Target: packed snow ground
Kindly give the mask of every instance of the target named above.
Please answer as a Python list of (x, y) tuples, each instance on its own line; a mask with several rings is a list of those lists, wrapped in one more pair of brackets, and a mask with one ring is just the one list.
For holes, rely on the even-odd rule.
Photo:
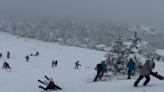
[[(36, 79), (45, 80), (44, 75), (50, 76), (54, 78), (55, 83), (63, 88), (62, 92), (144, 92), (163, 92), (164, 82), (157, 79), (151, 76), (151, 80), (148, 86), (146, 87), (141, 87), (135, 88), (134, 89), (133, 84), (135, 80), (110, 80), (105, 82), (87, 83), (87, 80), (91, 79), (92, 81), (95, 76), (96, 72), (94, 69), (96, 64), (105, 59), (104, 55), (107, 53), (103, 52), (85, 49), (80, 48), (72, 47), (61, 46), (56, 43), (48, 43), (40, 41), (24, 38), (19, 38), (18, 40), (17, 36), (12, 36), (8, 34), (0, 32), (0, 50), (3, 54), (3, 56), (0, 60), (0, 66), (2, 67), (4, 61), (10, 62), (9, 63), (12, 69), (12, 72), (6, 72), (6, 70), (0, 70), (0, 91), (3, 92), (44, 92), (43, 90), (38, 88), (38, 86), (43, 84), (38, 83)], [(164, 63), (160, 62), (156, 64), (155, 72), (156, 71), (160, 72), (159, 73), (164, 75), (163, 66), (164, 68)], [(41, 54), (37, 57), (30, 57), (30, 62), (26, 62), (25, 59), (25, 55), (28, 55), (32, 53), (36, 53), (37, 50)], [(80, 70), (74, 70), (74, 64), (78, 59), (82, 65), (83, 66), (78, 69)], [(52, 60), (58, 60), (58, 64), (59, 63), (57, 68), (51, 68), (51, 64)], [(11, 55), (11, 58), (9, 59), (6, 58), (7, 51), (10, 51)], [(140, 84), (141, 86), (144, 80), (142, 80)], [(88, 67), (90, 68), (85, 68)]]

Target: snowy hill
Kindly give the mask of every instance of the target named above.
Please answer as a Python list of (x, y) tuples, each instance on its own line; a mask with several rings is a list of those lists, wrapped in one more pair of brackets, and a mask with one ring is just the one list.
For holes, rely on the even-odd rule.
[[(56, 43), (48, 43), (31, 39), (21, 38), (4, 33), (1, 32), (0, 35), (0, 50), (3, 54), (2, 58), (0, 58), (0, 64), (2, 68), (2, 66), (4, 61), (10, 62), (9, 63), (12, 69), (12, 72), (7, 72), (4, 70), (0, 70), (0, 91), (3, 92), (45, 92), (40, 89), (37, 87), (41, 84), (37, 82), (37, 79), (45, 80), (44, 75), (50, 76), (54, 78), (55, 83), (63, 88), (62, 92), (108, 92), (106, 91), (115, 92), (162, 92), (164, 84), (164, 83), (153, 77), (151, 77), (151, 81), (147, 87), (141, 87), (135, 88), (134, 89), (133, 84), (135, 80), (111, 80), (104, 82), (90, 83), (86, 83), (88, 79), (92, 80), (95, 76), (96, 72), (94, 69), (96, 64), (105, 59), (104, 55), (107, 53), (103, 52), (85, 49), (80, 48), (72, 47), (61, 46)], [(163, 69), (164, 63), (160, 62), (156, 64), (155, 72), (156, 71), (160, 72), (159, 73), (164, 75), (164, 73)], [(40, 55), (37, 57), (30, 57), (30, 62), (26, 62), (25, 60), (25, 56), (35, 52), (39, 51)], [(57, 68), (51, 68), (51, 64), (52, 60), (58, 60), (59, 64)], [(79, 68), (79, 70), (74, 70), (74, 63), (78, 60), (79, 60), (82, 67)], [(7, 59), (6, 56), (7, 51), (10, 51), (11, 55), (11, 59)], [(140, 84), (141, 86), (143, 82), (143, 79)], [(87, 67), (85, 66), (89, 67), (91, 68), (85, 68)]]

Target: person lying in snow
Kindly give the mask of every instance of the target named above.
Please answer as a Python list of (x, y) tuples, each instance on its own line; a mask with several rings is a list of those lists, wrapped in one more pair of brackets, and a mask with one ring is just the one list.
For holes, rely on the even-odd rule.
[(43, 82), (40, 80), (37, 81), (47, 86), (46, 88), (45, 88), (41, 86), (38, 87), (44, 90), (62, 90), (62, 88), (61, 88), (55, 84), (53, 78), (51, 77), (48, 78), (46, 75), (45, 78), (49, 81), (44, 80)]
[(38, 56), (39, 54), (38, 50), (35, 55), (31, 54), (31, 56)]

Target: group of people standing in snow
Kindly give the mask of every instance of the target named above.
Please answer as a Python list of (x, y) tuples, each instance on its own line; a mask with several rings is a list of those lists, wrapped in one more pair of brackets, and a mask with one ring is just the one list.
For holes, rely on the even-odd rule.
[[(151, 60), (146, 60), (144, 64), (142, 65), (138, 65), (138, 67), (140, 70), (140, 75), (136, 81), (135, 80), (134, 86), (137, 87), (137, 86), (141, 79), (142, 80), (145, 76), (146, 80), (143, 85), (145, 86), (149, 83), (150, 79), (150, 76), (149, 76), (152, 72), (151, 73), (152, 69), (156, 68), (155, 67), (155, 62), (154, 62)], [(97, 64), (96, 68), (95, 68), (97, 72), (97, 73), (93, 81), (97, 81), (99, 79), (101, 80), (102, 77), (105, 71), (106, 73), (107, 69), (107, 63), (106, 65), (105, 61), (100, 62), (102, 63)], [(128, 62), (126, 68), (125, 66), (125, 71), (127, 68), (128, 72), (128, 76), (127, 79), (131, 79), (131, 75), (133, 71), (134, 73), (136, 68), (136, 63), (135, 63), (133, 58), (130, 58)]]

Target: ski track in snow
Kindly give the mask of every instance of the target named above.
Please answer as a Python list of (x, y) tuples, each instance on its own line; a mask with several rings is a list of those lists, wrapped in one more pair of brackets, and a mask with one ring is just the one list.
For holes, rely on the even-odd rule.
[[(106, 54), (105, 52), (97, 51), (75, 47), (61, 46), (56, 43), (51, 43), (34, 40), (25, 38), (21, 38), (21, 36), (18, 40), (17, 36), (13, 36), (6, 33), (0, 32), (0, 50), (3, 54), (2, 58), (0, 58), (0, 66), (2, 67), (4, 61), (10, 62), (9, 63), (12, 69), (12, 72), (5, 72), (7, 71), (1, 69), (0, 72), (0, 88), (1, 92), (44, 92), (43, 90), (38, 88), (39, 85), (43, 85), (37, 82), (38, 79), (43, 80), (45, 80), (44, 75), (50, 76), (54, 78), (55, 83), (63, 88), (63, 90), (58, 92), (115, 92), (162, 92), (164, 86), (164, 82), (157, 79), (151, 76), (151, 80), (148, 86), (147, 87), (143, 87), (142, 85), (144, 81), (145, 80), (142, 80), (137, 88), (133, 87), (133, 84), (135, 80), (111, 80), (103, 82), (89, 83), (87, 83), (87, 80), (91, 79), (92, 81), (95, 76), (96, 72), (94, 69), (97, 63), (101, 62), (100, 61), (105, 59), (104, 55)], [(163, 66), (164, 68), (164, 63), (160, 62), (159, 61), (156, 65), (155, 71), (158, 71), (159, 74), (163, 74), (164, 76)], [(30, 62), (26, 62), (25, 60), (25, 56), (30, 54), (32, 53), (36, 53), (37, 50), (41, 54), (37, 57), (31, 57), (30, 55)], [(82, 65), (83, 66), (78, 69), (80, 70), (74, 70), (74, 64), (78, 59)], [(52, 60), (58, 60), (58, 67), (54, 68), (51, 68), (51, 64)], [(6, 58), (7, 51), (10, 51), (11, 55), (11, 58), (9, 59)], [(86, 66), (90, 67), (88, 70)], [(23, 40), (27, 40), (29, 42), (27, 42)]]

